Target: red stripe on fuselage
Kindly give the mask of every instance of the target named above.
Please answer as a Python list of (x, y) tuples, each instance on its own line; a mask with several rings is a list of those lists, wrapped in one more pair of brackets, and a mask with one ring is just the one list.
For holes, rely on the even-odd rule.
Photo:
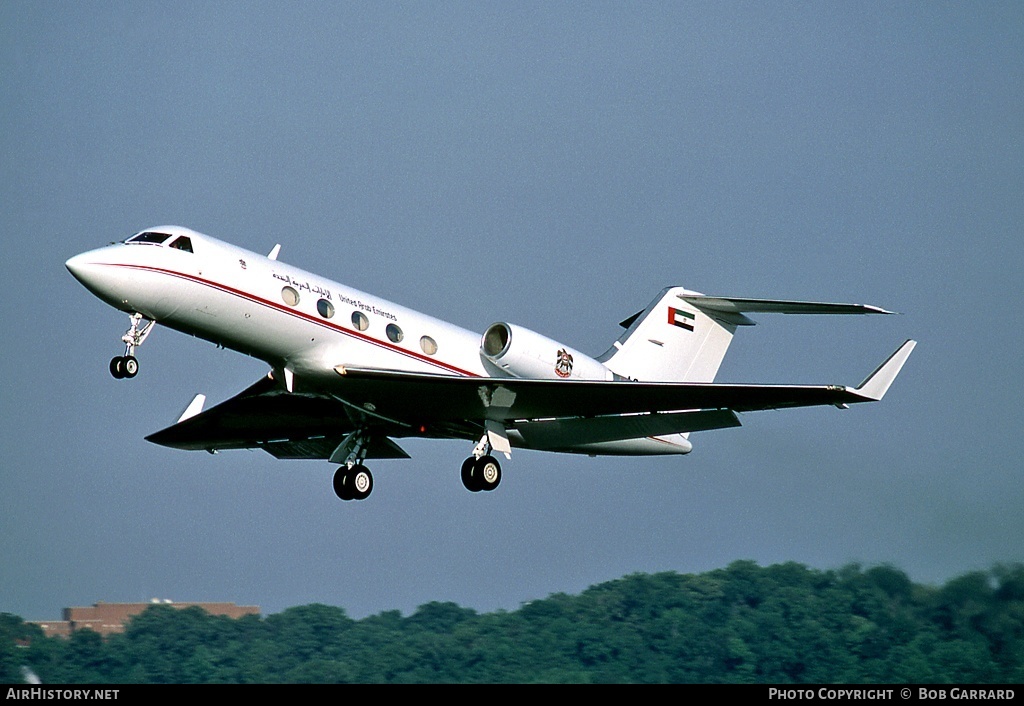
[(475, 373), (463, 370), (453, 365), (378, 340), (361, 333), (315, 317), (309, 314), (263, 298), (251, 293), (193, 275), (151, 266), (113, 263), (100, 263), (107, 265), (151, 272), (179, 278), (213, 288), (293, 316), (308, 322), (406, 356), (463, 376), (480, 377)]

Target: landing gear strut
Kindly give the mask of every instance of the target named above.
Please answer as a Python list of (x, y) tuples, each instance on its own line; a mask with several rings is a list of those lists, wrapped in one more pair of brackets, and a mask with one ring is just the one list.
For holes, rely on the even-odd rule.
[(143, 314), (135, 312), (130, 317), (130, 327), (122, 338), (126, 347), (124, 356), (117, 356), (110, 360), (109, 371), (115, 379), (133, 378), (138, 374), (139, 364), (134, 354), (137, 347), (141, 346), (152, 330), (155, 321), (151, 320), (140, 328), (139, 324), (143, 319)]
[(499, 462), (490, 454), (492, 449), (486, 433), (475, 448), (472, 455), (464, 461), (461, 470), (461, 476), (464, 486), (472, 492), (491, 491), (499, 486), (501, 479), (501, 471)]

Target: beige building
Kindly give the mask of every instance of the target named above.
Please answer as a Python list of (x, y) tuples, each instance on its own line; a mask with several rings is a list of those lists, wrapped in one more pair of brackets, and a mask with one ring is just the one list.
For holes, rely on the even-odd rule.
[(47, 636), (68, 636), (77, 630), (90, 629), (104, 636), (123, 632), (129, 619), (153, 605), (166, 605), (179, 609), (193, 607), (201, 608), (211, 615), (220, 615), (238, 619), (245, 615), (259, 615), (259, 606), (241, 606), (228, 602), (176, 602), (155, 599), (147, 603), (115, 603), (99, 602), (91, 606), (81, 607), (71, 607), (63, 609), (63, 621), (27, 621), (40, 626)]

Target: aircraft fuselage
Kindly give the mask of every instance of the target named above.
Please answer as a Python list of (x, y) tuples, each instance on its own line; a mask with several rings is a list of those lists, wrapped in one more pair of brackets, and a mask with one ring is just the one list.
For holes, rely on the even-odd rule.
[(152, 230), (189, 238), (193, 253), (162, 244), (122, 242), (78, 255), (67, 262), (68, 269), (103, 301), (127, 313), (137, 312), (163, 326), (196, 336), (262, 360), (276, 369), (289, 369), (299, 380), (329, 372), (339, 364), (452, 375), (491, 375), (478, 355), (480, 335), (267, 257), (182, 228), (161, 228)]

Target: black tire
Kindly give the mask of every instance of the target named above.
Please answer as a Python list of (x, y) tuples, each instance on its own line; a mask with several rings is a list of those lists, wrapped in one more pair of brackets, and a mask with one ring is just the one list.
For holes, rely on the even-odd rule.
[(123, 379), (125, 376), (123, 370), (123, 363), (124, 359), (121, 357), (115, 357), (111, 359), (109, 366), (110, 374), (116, 379)]
[(476, 461), (475, 457), (469, 457), (464, 462), (461, 469), (461, 478), (466, 489), (472, 492), (479, 492), (481, 489), (477, 481), (477, 477), (473, 472)]
[(480, 490), (487, 491), (492, 491), (500, 485), (501, 477), (501, 470), (499, 462), (493, 456), (485, 455), (475, 462), (473, 470), (473, 476)]
[(338, 468), (334, 475), (333, 482), (334, 491), (341, 500), (347, 501), (353, 499), (350, 484), (348, 480), (348, 469), (344, 466)]

